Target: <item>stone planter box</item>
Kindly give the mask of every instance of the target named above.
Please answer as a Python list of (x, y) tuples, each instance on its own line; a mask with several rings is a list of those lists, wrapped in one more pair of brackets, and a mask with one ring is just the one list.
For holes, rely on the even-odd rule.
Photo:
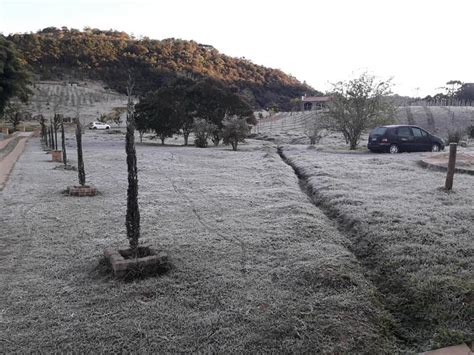
[(110, 264), (115, 276), (120, 278), (129, 277), (131, 278), (164, 273), (170, 269), (169, 259), (166, 253), (161, 252), (159, 253), (151, 247), (140, 247), (140, 256), (136, 258), (132, 258), (130, 249), (116, 249), (109, 247), (104, 250), (104, 255)]
[(51, 151), (52, 161), (55, 162), (62, 162), (62, 151), (60, 150), (53, 150)]
[(71, 186), (67, 188), (67, 191), (70, 196), (75, 196), (79, 197), (88, 196), (93, 196), (97, 195), (97, 189), (93, 186), (89, 185), (79, 186)]

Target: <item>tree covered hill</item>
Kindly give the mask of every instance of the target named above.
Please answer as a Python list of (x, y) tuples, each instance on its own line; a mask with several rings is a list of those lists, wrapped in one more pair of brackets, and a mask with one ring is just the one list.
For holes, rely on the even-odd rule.
[(7, 39), (15, 43), (18, 50), (36, 73), (43, 79), (61, 79), (68, 77), (103, 79), (111, 88), (123, 93), (128, 70), (132, 69), (137, 80), (137, 88), (141, 94), (151, 90), (155, 90), (167, 82), (181, 76), (198, 80), (205, 77), (210, 77), (233, 87), (255, 108), (265, 108), (276, 105), (280, 110), (290, 110), (290, 100), (305, 93), (313, 95), (317, 93), (314, 89), (279, 70), (257, 65), (246, 59), (230, 57), (221, 53), (212, 46), (178, 39), (153, 40), (148, 38), (136, 39), (123, 32), (110, 30), (108, 31), (86, 28), (82, 31), (73, 29), (48, 27), (36, 33), (20, 34), (11, 34)]

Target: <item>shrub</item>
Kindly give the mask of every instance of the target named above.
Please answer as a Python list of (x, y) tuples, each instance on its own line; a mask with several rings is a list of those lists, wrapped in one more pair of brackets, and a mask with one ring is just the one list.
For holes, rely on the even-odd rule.
[(195, 137), (195, 146), (198, 147), (203, 148), (207, 147), (208, 143), (208, 139), (214, 130), (217, 129), (216, 125), (209, 122), (204, 119), (194, 118), (193, 129)]
[(222, 131), (223, 141), (225, 145), (231, 145), (233, 150), (236, 151), (238, 146), (238, 142), (243, 142), (249, 133), (250, 129), (248, 124), (245, 119), (240, 118), (235, 115), (233, 116), (229, 116), (224, 118)]
[(310, 144), (313, 145), (319, 143), (320, 139), (327, 135), (327, 129), (326, 131), (327, 124), (326, 120), (323, 115), (315, 115), (305, 120), (304, 132), (306, 136), (310, 139)]

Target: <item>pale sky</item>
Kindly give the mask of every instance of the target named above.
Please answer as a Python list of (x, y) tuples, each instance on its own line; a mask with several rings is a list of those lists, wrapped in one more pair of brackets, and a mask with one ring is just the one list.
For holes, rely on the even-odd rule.
[(120, 30), (136, 36), (146, 36), (154, 39), (179, 38), (212, 45), (222, 53), (237, 57), (245, 57), (257, 64), (280, 69), (322, 91), (329, 90), (331, 83), (350, 78), (355, 73), (367, 71), (383, 79), (393, 77), (394, 92), (411, 96), (433, 94), (449, 80), (460, 80), (464, 82), (474, 82), (474, 43), (472, 38), (474, 19), (474, 0), (324, 0), (233, 0), (177, 0), (171, 1), (149, 0), (0, 0), (0, 31), (4, 34), (35, 31), (50, 26), (82, 29), (87, 26), (95, 28)]

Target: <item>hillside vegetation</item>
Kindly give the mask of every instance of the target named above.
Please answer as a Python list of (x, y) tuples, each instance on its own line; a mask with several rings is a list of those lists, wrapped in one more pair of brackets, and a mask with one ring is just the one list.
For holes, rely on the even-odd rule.
[(123, 32), (88, 29), (81, 31), (64, 27), (60, 29), (50, 27), (34, 33), (9, 35), (8, 39), (13, 42), (35, 73), (39, 74), (42, 79), (62, 79), (66, 76), (80, 79), (91, 78), (103, 80), (111, 87), (123, 93), (128, 70), (132, 69), (136, 78), (139, 93), (154, 90), (178, 76), (183, 76), (195, 79), (210, 77), (234, 87), (254, 108), (265, 108), (271, 106), (276, 106), (284, 110), (290, 108), (290, 100), (305, 93), (316, 94), (315, 90), (279, 70), (257, 65), (244, 58), (235, 58), (222, 54), (212, 46), (178, 39), (153, 40), (148, 38), (136, 39)]

